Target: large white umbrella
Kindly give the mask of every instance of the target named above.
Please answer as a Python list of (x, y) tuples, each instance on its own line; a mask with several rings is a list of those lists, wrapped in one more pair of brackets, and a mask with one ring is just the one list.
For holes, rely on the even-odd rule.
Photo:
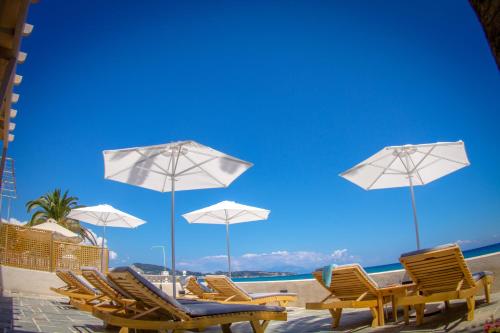
[(103, 270), (104, 254), (104, 244), (106, 233), (106, 227), (135, 228), (147, 222), (129, 214), (121, 211), (107, 204), (102, 204), (100, 205), (72, 209), (68, 215), (68, 217), (76, 220), (94, 225), (103, 227), (103, 236), (101, 244), (101, 271)]
[(256, 221), (267, 219), (270, 212), (270, 210), (244, 205), (231, 201), (223, 201), (214, 205), (181, 215), (190, 223), (217, 224), (226, 225), (226, 239), (229, 277), (231, 277), (230, 241), (229, 240), (229, 225), (233, 224)]
[(175, 191), (227, 187), (239, 176), (253, 165), (252, 164), (228, 155), (193, 141), (181, 141), (160, 145), (104, 151), (105, 178), (146, 188), (161, 192), (171, 192), (171, 237), (173, 288), (173, 295), (176, 297), (175, 240), (174, 212), (175, 208)]
[(350, 169), (340, 174), (340, 176), (367, 190), (400, 187), (410, 187), (412, 205), (416, 235), (417, 249), (420, 249), (420, 245), (416, 207), (413, 187), (427, 184), (439, 178), (470, 165), (463, 141), (455, 142), (442, 142), (427, 144), (395, 146), (385, 147), (374, 155)]

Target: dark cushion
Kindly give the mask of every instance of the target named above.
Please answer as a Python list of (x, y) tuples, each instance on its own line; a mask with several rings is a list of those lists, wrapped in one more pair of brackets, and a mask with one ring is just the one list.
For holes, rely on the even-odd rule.
[(166, 294), (155, 286), (153, 284), (130, 267), (118, 267), (114, 269), (113, 268), (113, 272), (128, 272), (148, 289), (153, 293), (163, 300), (167, 303), (179, 309), (184, 312), (189, 312), (186, 308), (174, 298)]
[(200, 301), (195, 303), (185, 304), (184, 305), (188, 310), (188, 314), (193, 317), (198, 317), (214, 315), (235, 313), (242, 312), (268, 311), (269, 312), (284, 312), (286, 308), (275, 306), (246, 305), (244, 304), (224, 304), (213, 302), (204, 302)]
[(492, 276), (494, 275), (493, 272), (489, 271), (482, 271), (480, 272), (476, 272), (472, 274), (473, 279), (476, 281), (478, 281), (486, 276)]
[(444, 244), (446, 245), (442, 245), (430, 248), (423, 249), (409, 252), (401, 254), (400, 258), (417, 255), (427, 253), (436, 250), (454, 247), (458, 246), (455, 244)]
[(296, 294), (294, 293), (278, 293), (274, 292), (276, 293), (249, 293), (248, 295), (253, 299), (263, 298), (267, 297), (280, 296), (296, 296)]

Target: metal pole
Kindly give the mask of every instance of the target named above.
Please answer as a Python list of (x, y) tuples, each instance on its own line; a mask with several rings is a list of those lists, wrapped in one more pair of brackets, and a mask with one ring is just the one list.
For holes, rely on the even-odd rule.
[(173, 291), (173, 297), (176, 298), (176, 278), (175, 257), (175, 236), (174, 238), (175, 226), (174, 224), (175, 220), (174, 214), (175, 208), (175, 182), (174, 175), (172, 175), (171, 180), (172, 181), (171, 188), (171, 241), (172, 269)]
[(227, 247), (228, 265), (228, 277), (231, 278), (231, 266), (230, 249), (229, 231), (229, 221), (226, 221), (226, 239)]
[(410, 175), (409, 174), (410, 189), (412, 205), (414, 218), (415, 231), (416, 235), (417, 250), (420, 250), (420, 245), (419, 232), (418, 223), (416, 206), (414, 192), (412, 180), (412, 176)]
[(104, 222), (103, 227), (103, 238), (101, 244), (101, 272), (104, 273), (104, 247), (105, 235), (106, 229), (106, 225)]

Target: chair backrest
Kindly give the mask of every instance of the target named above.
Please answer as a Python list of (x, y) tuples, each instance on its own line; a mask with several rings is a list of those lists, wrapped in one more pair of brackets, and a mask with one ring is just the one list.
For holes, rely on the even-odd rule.
[(184, 288), (186, 289), (193, 294), (200, 298), (202, 298), (205, 293), (212, 292), (202, 285), (200, 283), (196, 277), (194, 276), (189, 276), (186, 278), (186, 282)]
[(372, 280), (361, 266), (357, 264), (338, 266), (332, 270), (331, 286), (326, 286), (323, 281), (322, 271), (315, 271), (313, 274), (320, 284), (336, 297), (342, 300), (353, 300), (357, 299), (364, 294), (363, 300), (367, 300), (376, 298), (378, 293), (378, 287), (375, 281)]
[(81, 267), (82, 274), (85, 279), (95, 288), (100, 291), (103, 295), (107, 296), (111, 299), (117, 301), (124, 298), (131, 298), (127, 293), (117, 286), (112, 282), (103, 274), (99, 270), (94, 267)]
[(462, 252), (459, 246), (455, 244), (448, 244), (442, 246), (401, 254), (400, 261), (419, 290), (426, 295), (439, 292), (454, 291), (458, 289), (466, 289), (475, 286), (475, 282), (463, 256)]
[(71, 287), (75, 289), (79, 292), (83, 294), (95, 295), (95, 290), (94, 290), (84, 281), (78, 276), (76, 274), (69, 270), (57, 270), (56, 273), (57, 276)]
[(248, 301), (252, 300), (248, 293), (239, 287), (231, 280), (227, 277), (223, 275), (205, 275), (205, 280), (210, 288), (217, 292), (222, 296), (227, 298), (232, 297), (230, 300), (233, 301)]
[(110, 280), (125, 292), (133, 299), (150, 308), (159, 308), (154, 312), (170, 319), (179, 320), (188, 320), (192, 318), (188, 313), (189, 311), (181, 304), (178, 301), (164, 293), (130, 267), (119, 267), (110, 272), (107, 275)]

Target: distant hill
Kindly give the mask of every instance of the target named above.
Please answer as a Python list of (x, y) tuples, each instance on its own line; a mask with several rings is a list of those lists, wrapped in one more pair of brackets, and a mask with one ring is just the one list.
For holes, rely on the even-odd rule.
[[(293, 275), (296, 273), (286, 272), (278, 272), (256, 271), (234, 271), (236, 272), (231, 272), (232, 276), (237, 278), (246, 277), (257, 277), (280, 276), (284, 276)], [(164, 270), (163, 266), (151, 264), (141, 263), (135, 263), (130, 265), (136, 270), (141, 272), (145, 274), (153, 274), (158, 275)], [(187, 275), (201, 276), (209, 274), (223, 275), (227, 275), (227, 272), (223, 271), (218, 271), (211, 273), (205, 273), (190, 271), (186, 271)], [(176, 270), (177, 275), (182, 275), (182, 271)], [(169, 274), (173, 274), (172, 273), (171, 269), (168, 269)]]

